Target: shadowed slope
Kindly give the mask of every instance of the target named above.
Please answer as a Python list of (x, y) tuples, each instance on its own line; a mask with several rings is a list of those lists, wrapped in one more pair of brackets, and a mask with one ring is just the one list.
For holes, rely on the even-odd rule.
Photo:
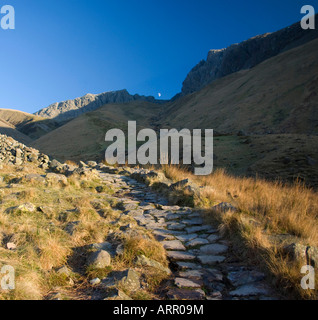
[(29, 137), (29, 141), (36, 139), (40, 137), (57, 128), (58, 124), (54, 121), (50, 119), (45, 119), (39, 116), (37, 116), (27, 113), (15, 110), (5, 109), (0, 109), (0, 120), (1, 120), (7, 123), (15, 129), (21, 133)]

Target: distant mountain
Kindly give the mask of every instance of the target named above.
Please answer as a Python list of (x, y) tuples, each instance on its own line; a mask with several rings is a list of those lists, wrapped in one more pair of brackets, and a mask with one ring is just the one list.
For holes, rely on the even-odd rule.
[(63, 122), (68, 121), (88, 112), (93, 111), (107, 104), (114, 103), (126, 103), (134, 101), (145, 101), (153, 103), (163, 103), (150, 96), (141, 96), (137, 94), (133, 95), (129, 94), (127, 90), (122, 90), (116, 91), (107, 92), (99, 94), (87, 94), (84, 96), (73, 100), (69, 100), (62, 102), (53, 104), (48, 107), (41, 110), (34, 114), (45, 118), (49, 118), (53, 119), (58, 122)]
[(106, 147), (109, 143), (105, 143), (105, 135), (108, 130), (115, 128), (119, 128), (127, 133), (127, 121), (132, 120), (137, 121), (137, 128), (151, 127), (153, 118), (159, 114), (164, 105), (156, 104), (145, 101), (133, 101), (128, 103), (107, 104), (93, 111), (81, 115), (63, 125), (59, 128), (49, 133), (32, 143), (32, 146), (41, 150), (49, 155), (54, 155), (55, 158), (62, 161), (69, 160), (103, 160)]
[(200, 61), (189, 73), (183, 83), (181, 95), (182, 96), (198, 91), (213, 81), (241, 70), (249, 69), (266, 60), (288, 50), (304, 44), (318, 37), (318, 27), (314, 30), (303, 30), (298, 22), (291, 26), (276, 32), (257, 36), (238, 44), (234, 44), (225, 49), (217, 50), (210, 50), (206, 60)]

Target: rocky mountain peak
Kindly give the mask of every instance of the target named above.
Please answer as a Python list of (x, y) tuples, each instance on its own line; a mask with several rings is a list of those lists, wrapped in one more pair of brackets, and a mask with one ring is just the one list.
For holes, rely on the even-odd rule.
[(256, 36), (249, 39), (238, 44), (233, 44), (227, 48), (209, 51), (206, 60), (201, 60), (189, 73), (183, 83), (181, 95), (186, 95), (198, 91), (208, 84), (215, 80), (244, 69), (249, 69), (266, 60), (288, 50), (306, 43), (318, 37), (317, 27), (315, 30), (303, 30), (299, 22), (291, 26), (273, 33), (268, 33)]
[(35, 114), (45, 118), (54, 118), (55, 121), (59, 122), (63, 122), (68, 121), (81, 115), (87, 112), (93, 111), (97, 109), (106, 104), (115, 103), (125, 103), (138, 100), (143, 101), (153, 102), (153, 103), (157, 102), (154, 97), (150, 96), (141, 96), (137, 94), (131, 95), (126, 89), (122, 89), (124, 90), (106, 92), (99, 94), (91, 94), (89, 93), (81, 97), (71, 100), (64, 101), (59, 103), (54, 103), (47, 107), (35, 113)]

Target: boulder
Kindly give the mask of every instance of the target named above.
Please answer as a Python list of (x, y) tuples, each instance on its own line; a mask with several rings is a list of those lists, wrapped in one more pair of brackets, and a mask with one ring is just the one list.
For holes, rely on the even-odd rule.
[(145, 266), (152, 267), (159, 270), (164, 272), (168, 274), (171, 274), (171, 270), (170, 269), (165, 267), (160, 263), (152, 259), (148, 258), (143, 255), (141, 255), (136, 258), (135, 263), (138, 266)]
[(100, 251), (93, 252), (89, 255), (87, 261), (87, 265), (92, 266), (96, 268), (101, 269), (107, 267), (111, 265), (111, 256), (107, 251), (103, 250), (98, 250)]
[(50, 184), (59, 184), (63, 186), (67, 186), (68, 185), (68, 181), (66, 176), (61, 174), (52, 173), (48, 173), (46, 176), (46, 181)]
[(106, 290), (111, 290), (115, 288), (120, 288), (125, 289), (129, 291), (136, 291), (140, 289), (141, 287), (140, 281), (140, 277), (138, 273), (132, 269), (127, 269), (123, 271), (114, 271), (109, 274), (106, 278), (102, 280), (102, 283)]

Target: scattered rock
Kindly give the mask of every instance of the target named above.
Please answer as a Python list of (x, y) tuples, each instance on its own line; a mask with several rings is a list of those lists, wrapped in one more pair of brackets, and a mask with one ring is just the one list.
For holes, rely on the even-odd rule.
[(31, 203), (26, 203), (24, 204), (23, 204), (17, 207), (17, 209), (23, 212), (34, 212), (36, 211), (36, 207)]
[(167, 274), (171, 274), (171, 270), (170, 269), (165, 267), (160, 263), (154, 260), (148, 258), (143, 255), (141, 255), (137, 257), (135, 261), (135, 264), (141, 266), (147, 266), (152, 267), (167, 273)]
[(101, 280), (99, 278), (95, 278), (91, 280), (90, 279), (90, 284), (93, 285), (97, 285), (101, 283)]
[(113, 289), (109, 296), (103, 300), (116, 300), (125, 301), (134, 300), (131, 298), (122, 291), (117, 289)]
[(48, 173), (46, 176), (46, 179), (48, 183), (53, 184), (61, 184), (62, 186), (66, 186), (68, 185), (68, 181), (66, 176), (61, 174), (52, 173)]
[(6, 244), (7, 249), (10, 250), (15, 250), (17, 247), (15, 243), (9, 242)]
[(66, 266), (64, 266), (60, 268), (56, 271), (58, 274), (62, 274), (68, 277), (71, 275), (71, 270)]
[(87, 264), (90, 265), (91, 265), (97, 268), (104, 268), (111, 265), (111, 258), (110, 254), (107, 251), (103, 250), (99, 250), (101, 251), (97, 251), (90, 254), (87, 260)]
[(27, 175), (26, 175), (24, 179), (26, 180), (24, 181), (31, 182), (36, 182), (41, 184), (45, 184), (46, 182), (46, 180), (42, 175), (38, 174), (29, 174)]
[(111, 289), (115, 287), (126, 289), (130, 291), (136, 291), (140, 289), (141, 287), (140, 281), (140, 277), (138, 273), (132, 269), (126, 269), (128, 270), (120, 271), (114, 271), (109, 274), (107, 278), (103, 279), (102, 282), (105, 287), (109, 289)]

